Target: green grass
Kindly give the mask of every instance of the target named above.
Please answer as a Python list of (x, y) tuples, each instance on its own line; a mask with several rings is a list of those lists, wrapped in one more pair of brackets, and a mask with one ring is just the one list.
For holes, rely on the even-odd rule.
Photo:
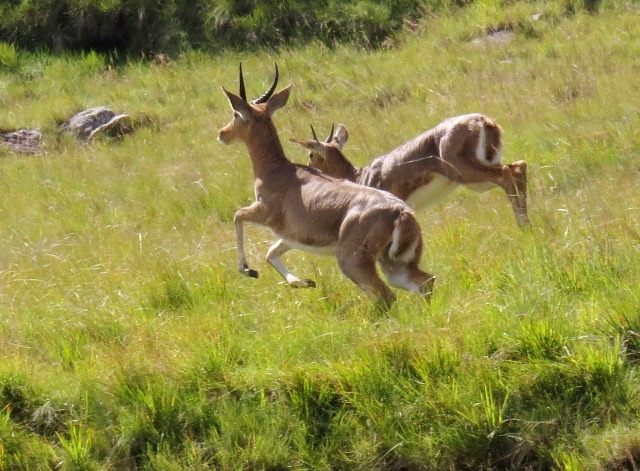
[[(0, 129), (39, 127), (45, 136), (44, 152), (31, 158), (0, 148), (0, 215), (0, 469), (445, 469), (632, 469), (640, 463), (639, 424), (640, 225), (638, 81), (640, 46), (637, 4), (603, 3), (596, 15), (566, 3), (476, 3), (454, 14), (427, 18), (387, 50), (365, 51), (348, 46), (309, 45), (273, 53), (207, 55), (190, 52), (165, 65), (132, 62), (114, 69), (100, 54), (49, 56), (3, 48), (0, 70)], [(231, 118), (221, 86), (237, 89), (237, 61), (242, 60), (249, 95), (256, 96), (268, 86), (274, 61), (279, 64), (283, 84), (295, 83), (291, 101), (274, 118), (290, 159), (305, 163), (306, 155), (289, 137), (308, 137), (310, 123), (324, 135), (333, 121), (346, 124), (351, 136), (345, 150), (360, 165), (447, 117), (479, 110), (496, 118), (505, 130), (505, 159), (529, 161), (531, 231), (518, 230), (506, 197), (497, 190), (482, 194), (463, 191), (419, 216), (426, 244), (422, 265), (439, 276), (430, 307), (409, 293), (398, 292), (398, 303), (387, 317), (379, 315), (338, 269), (334, 260), (293, 252), (285, 257), (293, 272), (317, 280), (316, 290), (291, 290), (263, 258), (274, 236), (258, 226), (246, 228), (247, 255), (262, 277), (250, 280), (237, 273), (233, 211), (253, 200), (251, 167), (244, 146), (223, 146), (216, 141), (217, 130)], [(137, 129), (130, 136), (83, 145), (57, 134), (57, 125), (79, 109), (99, 105), (130, 114)], [(468, 42), (482, 32), (507, 25), (516, 32), (511, 43), (484, 46)]]

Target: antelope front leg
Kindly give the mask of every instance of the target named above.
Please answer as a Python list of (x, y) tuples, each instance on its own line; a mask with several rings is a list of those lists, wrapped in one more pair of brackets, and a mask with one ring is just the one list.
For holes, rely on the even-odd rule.
[(284, 253), (288, 252), (291, 248), (284, 240), (280, 239), (269, 248), (266, 258), (268, 262), (276, 269), (289, 285), (295, 288), (315, 287), (315, 282), (308, 279), (302, 280), (293, 274), (285, 267), (280, 258)]
[(496, 185), (502, 188), (507, 195), (512, 206), (517, 224), (522, 228), (529, 227), (530, 223), (528, 216), (527, 205), (527, 163), (524, 161), (517, 161), (510, 164), (501, 166), (487, 167), (481, 172), (475, 174), (460, 181), (462, 183), (469, 188), (476, 191), (483, 191), (491, 187)]
[(263, 225), (266, 220), (266, 214), (264, 206), (257, 201), (249, 206), (242, 208), (235, 213), (234, 218), (234, 222), (236, 230), (237, 244), (238, 268), (240, 272), (247, 276), (254, 278), (258, 278), (258, 271), (249, 268), (244, 249), (243, 226), (243, 222), (252, 222)]

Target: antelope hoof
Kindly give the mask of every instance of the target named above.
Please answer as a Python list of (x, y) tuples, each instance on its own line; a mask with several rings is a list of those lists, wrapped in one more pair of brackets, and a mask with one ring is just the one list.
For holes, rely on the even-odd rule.
[(430, 301), (432, 295), (434, 284), (435, 284), (436, 276), (432, 276), (432, 277), (427, 280), (427, 281), (423, 283), (419, 290), (421, 294), (422, 294), (427, 301)]
[(247, 266), (242, 266), (244, 267), (240, 268), (240, 272), (246, 276), (258, 279), (259, 275), (258, 271), (251, 269)]
[(294, 288), (315, 288), (316, 286), (315, 282), (314, 281), (309, 279), (304, 279), (306, 280), (296, 280), (289, 283), (290, 286)]

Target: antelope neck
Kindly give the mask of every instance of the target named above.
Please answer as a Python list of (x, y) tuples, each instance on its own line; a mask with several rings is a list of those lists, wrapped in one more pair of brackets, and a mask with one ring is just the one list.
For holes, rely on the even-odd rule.
[(356, 168), (349, 160), (343, 156), (339, 161), (340, 162), (338, 172), (338, 178), (350, 180), (355, 181), (359, 175), (360, 169)]
[(272, 125), (270, 129), (261, 135), (255, 134), (248, 139), (246, 143), (252, 162), (254, 177), (259, 178), (271, 172), (277, 167), (291, 162), (286, 157), (281, 143), (275, 129)]

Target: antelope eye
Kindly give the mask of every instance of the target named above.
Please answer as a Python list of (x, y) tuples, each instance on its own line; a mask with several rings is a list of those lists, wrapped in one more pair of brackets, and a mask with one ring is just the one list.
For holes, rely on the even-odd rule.
[(233, 115), (235, 119), (242, 119), (242, 116), (240, 112), (236, 111), (234, 111)]

